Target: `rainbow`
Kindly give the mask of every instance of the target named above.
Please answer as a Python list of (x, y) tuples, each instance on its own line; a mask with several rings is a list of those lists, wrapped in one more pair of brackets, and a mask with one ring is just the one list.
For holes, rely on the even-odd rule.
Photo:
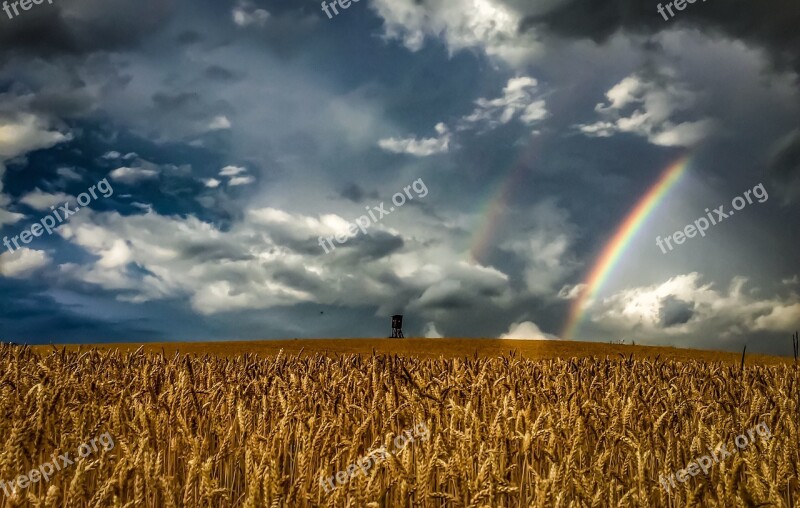
[(505, 218), (508, 208), (508, 204), (523, 172), (518, 170), (513, 170), (509, 176), (501, 181), (494, 191), (490, 193), (490, 197), (478, 215), (481, 219), (476, 228), (467, 251), (469, 259), (475, 262), (484, 262), (491, 247), (497, 230), (500, 224)]
[(542, 141), (541, 136), (535, 136), (531, 142), (520, 152), (507, 171), (498, 172), (501, 176), (490, 190), (485, 201), (476, 215), (479, 219), (469, 240), (469, 244), (466, 251), (466, 256), (469, 261), (475, 263), (484, 263), (499, 231), (507, 218), (510, 203), (515, 192), (524, 187), (524, 178), (528, 174), (529, 168), (533, 167), (541, 151)]
[(573, 301), (567, 321), (562, 332), (561, 337), (566, 340), (572, 340), (584, 318), (587, 305), (596, 296), (607, 280), (620, 260), (626, 249), (648, 218), (663, 200), (671, 188), (679, 182), (689, 165), (690, 157), (685, 155), (665, 169), (656, 182), (648, 190), (622, 222), (611, 239), (604, 247), (583, 283), (584, 287), (578, 297)]

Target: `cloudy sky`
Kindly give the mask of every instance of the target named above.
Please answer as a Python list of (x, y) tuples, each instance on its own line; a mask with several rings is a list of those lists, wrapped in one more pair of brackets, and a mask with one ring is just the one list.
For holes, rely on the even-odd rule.
[[(602, 285), (583, 303), (574, 339), (734, 349), (790, 354), (790, 334), (800, 322), (800, 34), (800, 4), (793, 0), (695, 2), (666, 22), (652, 3), (630, 0), (362, 0), (329, 19), (318, 2), (57, 0), (36, 5), (12, 18), (0, 12), (0, 233), (12, 247), (0, 246), (0, 338), (29, 343), (388, 336), (390, 314), (404, 313), (406, 336), (563, 338), (570, 313), (601, 253), (662, 173), (676, 161), (689, 160), (686, 170), (623, 246)], [(655, 241), (680, 229), (761, 183), (768, 196), (664, 254)], [(94, 186), (101, 191), (49, 235), (38, 228), (14, 244), (13, 239)], [(393, 211), (334, 249), (323, 249), (319, 239), (346, 234), (353, 220), (382, 206)], [(415, 182), (404, 205), (395, 207), (391, 198)]]

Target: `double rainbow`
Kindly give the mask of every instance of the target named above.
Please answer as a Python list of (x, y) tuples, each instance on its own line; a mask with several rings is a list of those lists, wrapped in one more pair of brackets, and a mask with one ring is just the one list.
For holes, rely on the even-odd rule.
[(672, 187), (679, 182), (689, 165), (690, 157), (686, 155), (666, 168), (655, 183), (638, 202), (620, 225), (611, 239), (604, 247), (583, 283), (584, 287), (578, 297), (573, 301), (567, 321), (562, 332), (561, 337), (566, 340), (572, 340), (579, 329), (584, 318), (590, 301), (595, 298), (598, 293), (610, 276), (630, 243), (647, 219), (662, 201)]

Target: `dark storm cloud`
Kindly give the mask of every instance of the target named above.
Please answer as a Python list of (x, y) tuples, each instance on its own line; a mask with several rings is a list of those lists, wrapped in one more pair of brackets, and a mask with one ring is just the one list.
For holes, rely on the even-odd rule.
[(321, 156), (321, 149), (319, 139), (307, 131), (297, 130), (279, 138), (279, 145), (285, 153), (301, 160), (311, 161)]
[(774, 179), (779, 184), (777, 191), (783, 195), (787, 201), (794, 201), (800, 194), (800, 129), (792, 132), (783, 139), (779, 141), (769, 164), (770, 173)]
[[(73, 57), (57, 62), (43, 62), (35, 58), (22, 73), (16, 74), (22, 61), (29, 61), (21, 59), (6, 67), (0, 66), (0, 83), (9, 82), (10, 86), (0, 102), (0, 110), (30, 113), (53, 124), (60, 124), (65, 131), (71, 120), (87, 120), (90, 115), (102, 108), (99, 98), (105, 97), (111, 89), (116, 93), (125, 92), (131, 76), (122, 73), (123, 66), (112, 63), (106, 55), (93, 55), (80, 64)], [(85, 127), (95, 126), (93, 122)]]
[[(354, 270), (358, 269), (359, 263), (384, 258), (403, 248), (404, 242), (402, 238), (379, 230), (370, 231), (365, 235), (358, 231), (357, 236), (349, 238), (345, 243), (341, 244), (333, 240), (334, 250), (328, 245), (331, 254), (339, 252), (343, 264), (351, 265)], [(299, 254), (310, 255), (325, 255), (325, 251), (320, 244), (318, 237), (305, 237), (290, 229), (274, 226), (270, 231), (270, 236), (275, 243)]]
[(258, 35), (277, 56), (284, 58), (288, 58), (296, 55), (304, 49), (306, 41), (312, 38), (313, 32), (319, 28), (321, 18), (314, 13), (314, 15), (295, 10), (291, 10), (286, 12), (273, 14), (266, 20), (263, 27), (253, 28), (258, 31)]
[(340, 196), (351, 201), (356, 203), (360, 203), (363, 201), (365, 194), (362, 188), (355, 183), (351, 183), (340, 192)]
[(368, 197), (372, 199), (378, 199), (378, 194), (376, 191), (368, 192), (356, 183), (350, 183), (340, 192), (340, 196), (355, 203), (361, 203)]
[(100, 51), (116, 51), (134, 48), (146, 37), (161, 28), (167, 21), (174, 5), (171, 0), (145, 0), (138, 2), (127, 2), (119, 0), (75, 0), (66, 5), (44, 3), (29, 11), (21, 11), (19, 16), (9, 19), (5, 16), (0, 17), (0, 54), (27, 54), (49, 59), (65, 54), (80, 55)]
[(60, 117), (73, 118), (79, 116), (92, 109), (94, 105), (93, 99), (83, 86), (71, 92), (44, 92), (36, 95), (30, 102), (30, 107), (32, 111), (54, 115)]
[(303, 267), (292, 267), (284, 266), (275, 270), (272, 274), (272, 279), (294, 289), (314, 294), (319, 294), (325, 289), (318, 275), (308, 271)]
[(181, 111), (199, 107), (200, 103), (199, 94), (192, 92), (184, 92), (175, 94), (171, 94), (160, 92), (158, 92), (153, 95), (152, 100), (157, 108), (168, 112), (177, 111)]
[(221, 81), (235, 81), (238, 79), (237, 74), (221, 66), (217, 65), (212, 65), (205, 69), (204, 76), (211, 79)]
[[(638, 0), (615, 0), (598, 2), (594, 0), (564, 0), (559, 6), (547, 13), (527, 16), (520, 25), (520, 30), (542, 29), (558, 35), (574, 38), (587, 38), (601, 43), (620, 30), (634, 33), (651, 34), (662, 30), (674, 28), (679, 24), (696, 27), (706, 32), (715, 32), (763, 46), (770, 52), (774, 63), (780, 66), (787, 64), (793, 66), (795, 70), (800, 70), (800, 31), (796, 30), (800, 22), (800, 3), (793, 0), (776, 0), (757, 2), (745, 0), (698, 2), (681, 11), (674, 11), (677, 15), (666, 22), (656, 9), (657, 2), (642, 2)], [(671, 0), (662, 0), (663, 5)]]
[(142, 128), (153, 129), (145, 132), (150, 136), (157, 132), (167, 140), (184, 141), (189, 137), (197, 139), (205, 149), (219, 153), (226, 149), (231, 139), (230, 127), (235, 115), (235, 109), (231, 104), (210, 94), (201, 94), (197, 92), (170, 89), (152, 94), (152, 107), (148, 109), (146, 119), (142, 118)]
[(293, 251), (299, 254), (308, 255), (319, 255), (324, 253), (318, 242), (318, 238), (312, 237), (299, 237), (295, 232), (275, 228), (270, 231), (270, 238), (277, 244)]
[(442, 295), (434, 299), (429, 299), (425, 301), (426, 310), (434, 310), (434, 309), (450, 311), (455, 310), (462, 310), (472, 308), (474, 303), (472, 297), (469, 295), (458, 293), (450, 293), (452, 294)]
[(128, 334), (133, 337), (151, 338), (155, 336), (154, 330), (143, 327), (133, 318), (114, 323), (91, 317), (79, 312), (80, 308), (76, 305), (64, 304), (46, 292), (47, 283), (42, 281), (26, 280), (24, 283), (0, 278), (0, 292), (4, 297), (3, 305), (0, 305), (0, 340), (21, 343), (43, 343), (68, 340), (79, 341), (101, 341), (115, 335)]
[(661, 305), (659, 312), (660, 325), (664, 328), (668, 328), (675, 325), (687, 323), (694, 315), (694, 307), (693, 303), (680, 300), (671, 295), (661, 300)]
[(231, 37), (225, 37), (222, 45), (239, 44), (243, 41), (253, 43), (279, 57), (289, 59), (303, 53), (307, 48), (307, 42), (318, 34), (321, 19), (314, 5), (297, 3), (236, 0), (229, 3), (220, 3), (215, 5), (213, 11), (217, 17), (222, 16), (235, 29)]
[(80, 53), (79, 43), (76, 39), (56, 8), (47, 6), (49, 8), (32, 10), (17, 18), (9, 20), (5, 15), (0, 16), (0, 54), (7, 56), (12, 53), (32, 54), (46, 58), (51, 57), (56, 54)]
[(199, 263), (206, 263), (210, 261), (226, 261), (230, 262), (251, 260), (253, 256), (245, 253), (238, 246), (233, 246), (226, 242), (199, 239), (191, 244), (186, 244), (181, 246), (180, 254), (182, 258), (194, 260)]
[(0, 291), (4, 298), (3, 304), (0, 308), (0, 321), (18, 319), (38, 316), (44, 313), (58, 312), (59, 305), (51, 297), (43, 296), (42, 292), (46, 290), (47, 285), (42, 281), (31, 281), (21, 282), (11, 279), (0, 278)]
[(356, 250), (358, 258), (362, 261), (375, 260), (386, 257), (402, 249), (404, 245), (403, 238), (381, 231), (373, 231), (365, 235), (360, 235), (350, 240)]
[(181, 33), (176, 39), (179, 44), (184, 45), (190, 45), (200, 42), (204, 39), (201, 34), (193, 30), (189, 30)]

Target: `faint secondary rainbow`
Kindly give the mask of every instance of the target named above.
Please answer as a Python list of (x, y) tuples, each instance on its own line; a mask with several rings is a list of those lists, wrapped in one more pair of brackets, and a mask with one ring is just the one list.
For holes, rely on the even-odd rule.
[(507, 218), (507, 213), (514, 194), (525, 187), (525, 177), (536, 162), (541, 151), (542, 141), (541, 136), (535, 136), (528, 146), (520, 150), (517, 156), (505, 171), (499, 171), (500, 176), (494, 186), (490, 186), (486, 199), (479, 208), (477, 215), (479, 219), (470, 238), (466, 253), (467, 259), (480, 263), (484, 263), (494, 243), (495, 238), (502, 224)]
[(572, 340), (574, 335), (578, 331), (585, 314), (585, 307), (588, 301), (595, 297), (608, 279), (630, 243), (647, 219), (662, 201), (672, 187), (681, 179), (689, 165), (690, 158), (687, 154), (666, 168), (655, 183), (637, 203), (618, 228), (612, 238), (604, 247), (583, 283), (585, 286), (578, 297), (574, 300), (565, 326), (561, 336), (567, 340)]
[(502, 179), (493, 191), (489, 193), (489, 197), (482, 208), (478, 213), (480, 220), (472, 236), (467, 253), (470, 259), (479, 262), (484, 262), (488, 252), (493, 243), (494, 237), (501, 221), (505, 218), (509, 202), (524, 172), (517, 167), (513, 168), (506, 178)]

